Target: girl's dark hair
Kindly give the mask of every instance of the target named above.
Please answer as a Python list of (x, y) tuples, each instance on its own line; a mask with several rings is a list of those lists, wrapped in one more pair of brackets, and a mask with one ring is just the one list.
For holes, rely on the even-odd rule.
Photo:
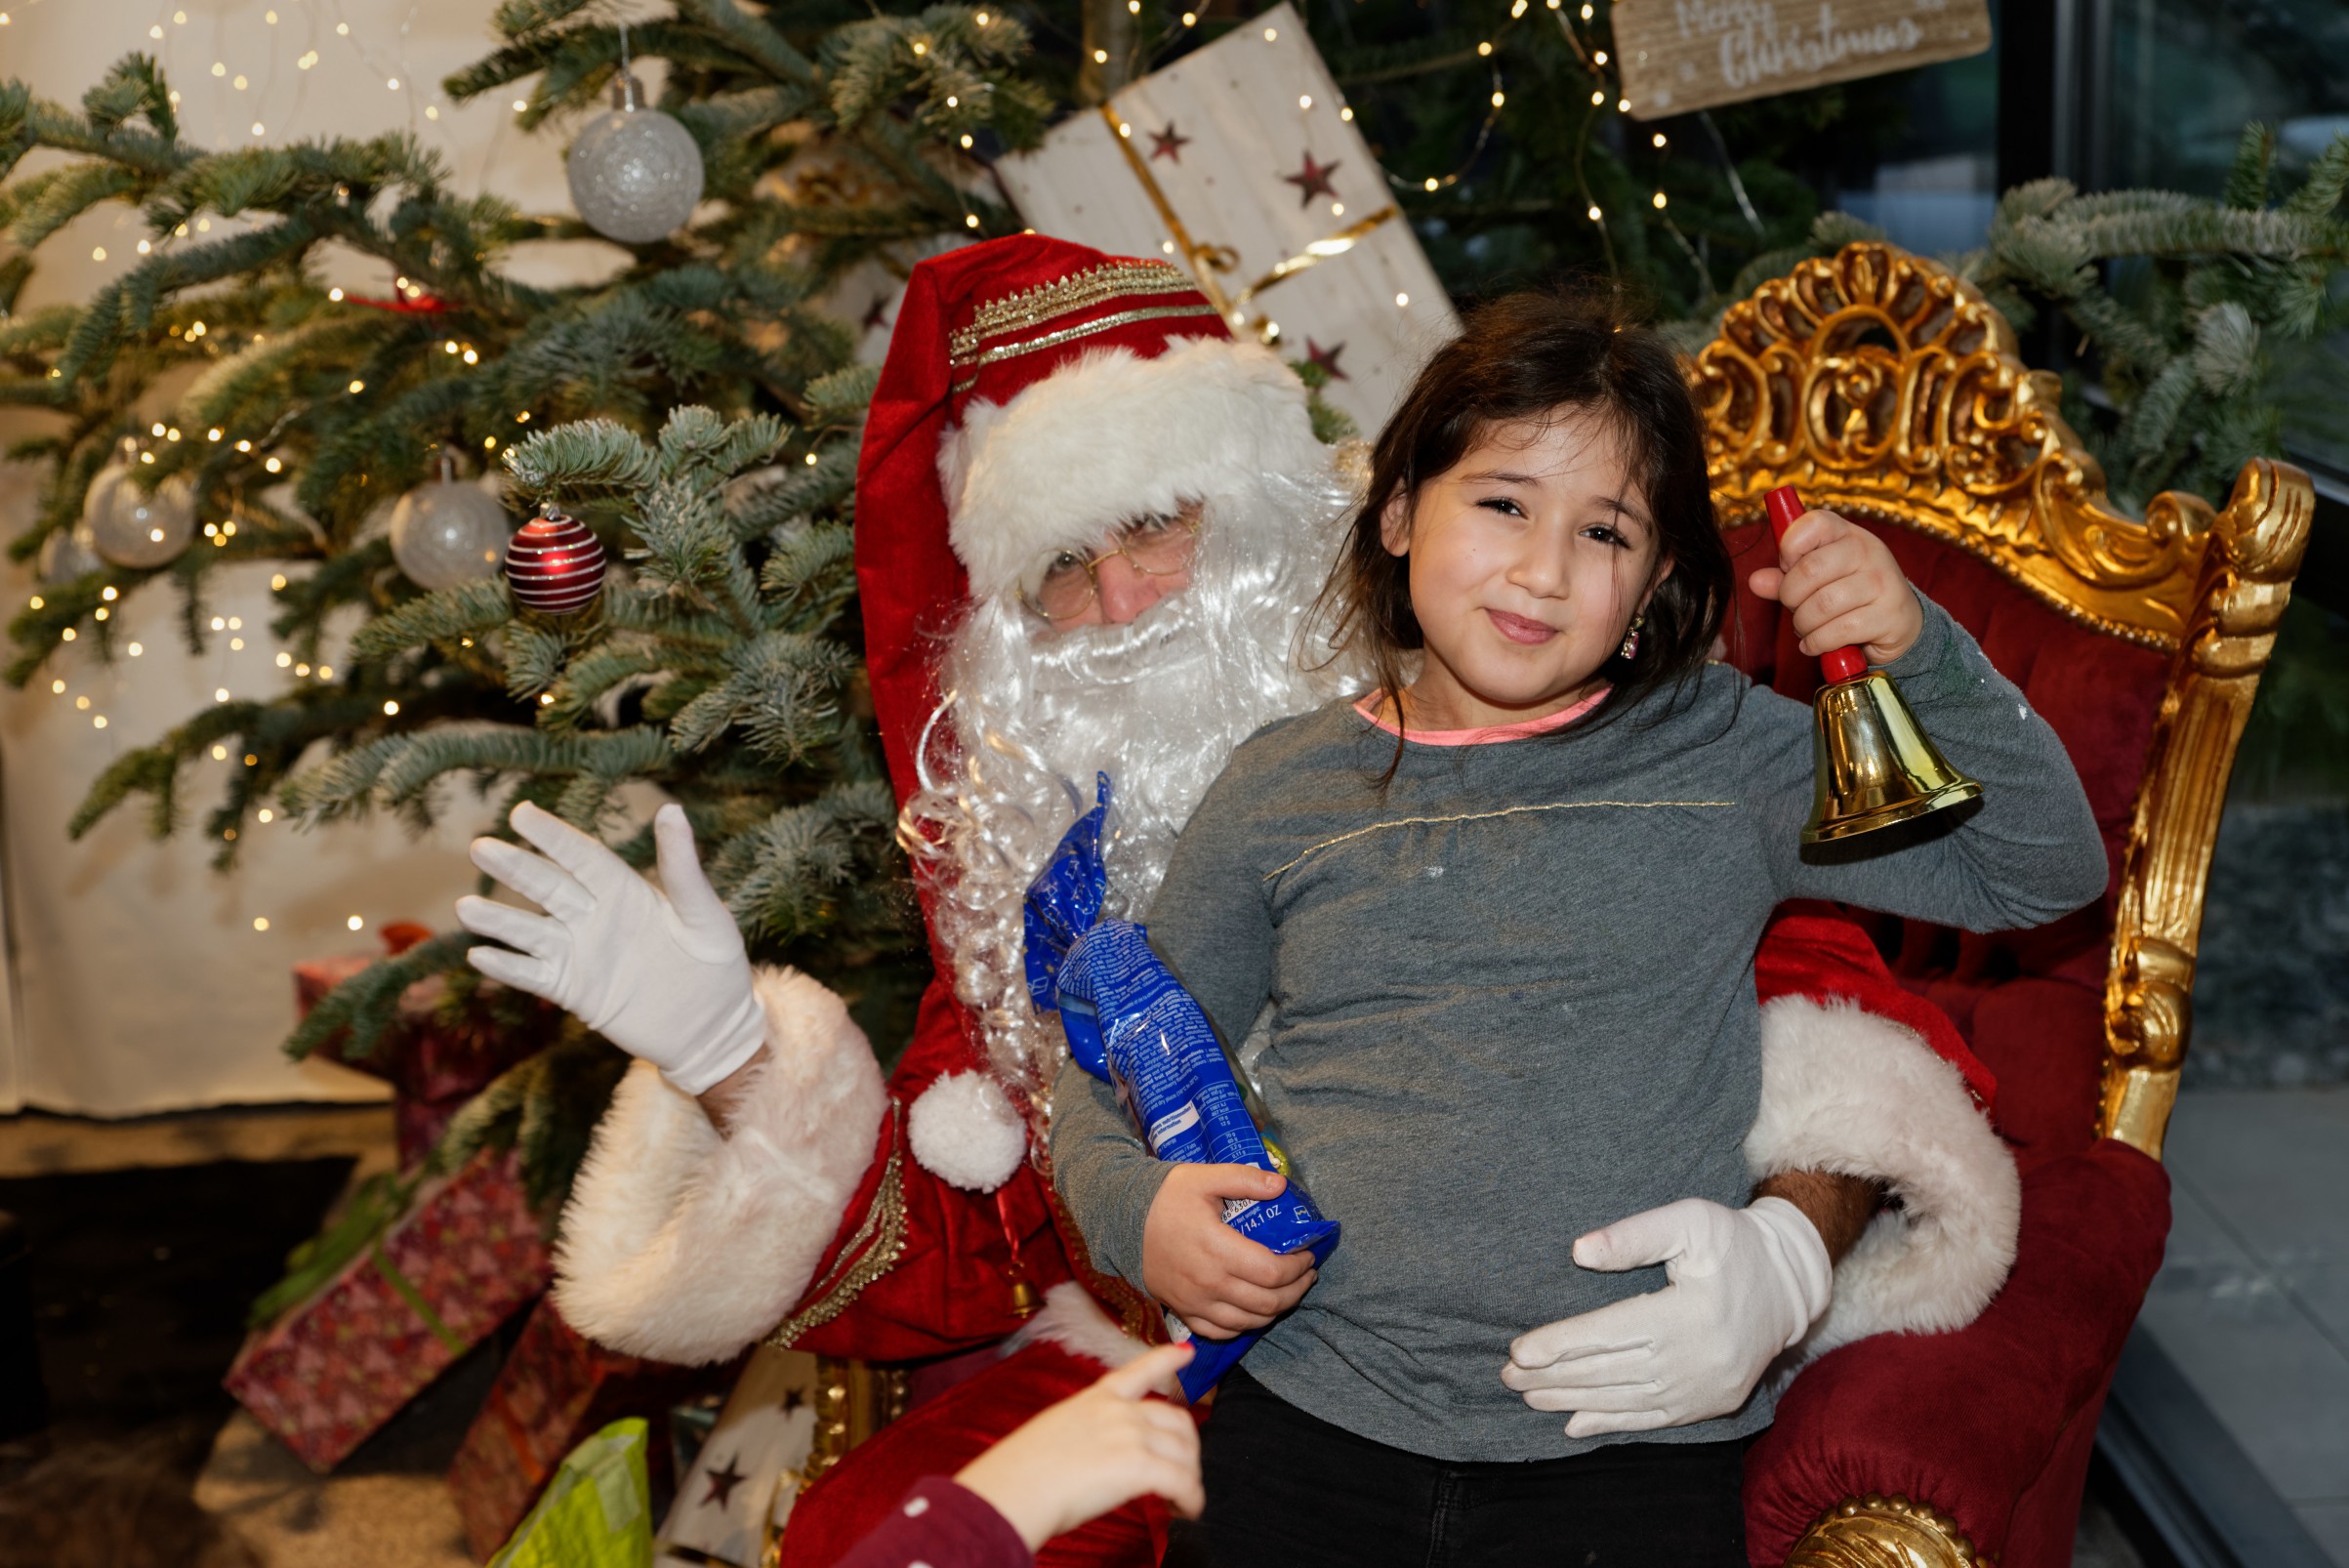
[(1490, 427), (1576, 410), (1600, 415), (1625, 443), (1628, 471), (1659, 532), (1657, 559), (1673, 565), (1647, 604), (1635, 659), (1610, 656), (1602, 671), (1613, 688), (1593, 720), (1628, 709), (1652, 692), (1693, 678), (1710, 656), (1733, 591), (1735, 574), (1710, 503), (1702, 422), (1670, 342), (1638, 321), (1616, 290), (1604, 284), (1580, 283), (1501, 297), (1472, 310), (1461, 334), (1430, 358), (1374, 444), (1368, 493), (1321, 597), (1340, 646), (1365, 655), (1384, 692), (1401, 690), (1403, 655), (1424, 645), (1409, 593), (1409, 557), (1390, 555), (1381, 539), (1381, 515), (1398, 493), (1412, 506), (1421, 485), (1454, 468)]

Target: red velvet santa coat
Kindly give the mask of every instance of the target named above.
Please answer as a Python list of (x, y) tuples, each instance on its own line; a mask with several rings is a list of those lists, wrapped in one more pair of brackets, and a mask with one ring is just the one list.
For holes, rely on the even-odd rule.
[[(564, 1220), (556, 1296), (566, 1318), (592, 1337), (624, 1351), (690, 1363), (726, 1358), (762, 1337), (830, 1355), (894, 1362), (1010, 1342), (1003, 1359), (885, 1430), (803, 1497), (786, 1540), (786, 1563), (831, 1564), (924, 1474), (950, 1473), (990, 1441), (1164, 1333), (1153, 1308), (1132, 1287), (1091, 1269), (1017, 1113), (986, 1077), (976, 1035), (945, 981), (934, 978), (920, 1006), (914, 1036), (886, 1084), (841, 1001), (805, 975), (767, 970), (757, 980), (772, 1049), (721, 1137), (695, 1103), (641, 1065), (623, 1082), (584, 1167)], [(2012, 1164), (1985, 1118), (1992, 1086), (1944, 1016), (1895, 984), (1863, 933), (1826, 909), (1785, 912), (1756, 958), (1763, 1011), (1763, 1100), (1747, 1151), (1756, 1176), (1803, 1168), (1882, 1178), (1899, 1197), (1838, 1267), (1834, 1304), (1804, 1345), (1810, 1354), (1869, 1333), (1948, 1329), (1971, 1320), (1996, 1291), (2012, 1259), (2020, 1198)], [(892, 350), (869, 417), (859, 479), (858, 568), (874, 704), (900, 802), (914, 788), (913, 747), (937, 702), (935, 662), (968, 594), (935, 485), (935, 457), (956, 406), (946, 358)], [(961, 250), (916, 268), (896, 332), (944, 343), (959, 302), (985, 292), (994, 268), (1007, 294), (1045, 258), (1080, 248), (1022, 238)], [(1150, 1562), (1164, 1543), (1164, 1505), (1134, 1505), (1047, 1547), (1044, 1562)], [(1168, 328), (1146, 322), (1093, 332), (1091, 345), (1156, 353)], [(1031, 1322), (1020, 1305), (1049, 1293), (1050, 1306)]]

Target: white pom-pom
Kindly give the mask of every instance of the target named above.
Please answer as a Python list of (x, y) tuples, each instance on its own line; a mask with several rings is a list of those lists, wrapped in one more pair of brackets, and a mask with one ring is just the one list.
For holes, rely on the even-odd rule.
[(942, 1077), (922, 1093), (911, 1108), (908, 1129), (913, 1155), (922, 1166), (953, 1185), (979, 1192), (991, 1192), (1009, 1180), (1026, 1154), (1026, 1125), (997, 1084), (982, 1072), (963, 1072)]

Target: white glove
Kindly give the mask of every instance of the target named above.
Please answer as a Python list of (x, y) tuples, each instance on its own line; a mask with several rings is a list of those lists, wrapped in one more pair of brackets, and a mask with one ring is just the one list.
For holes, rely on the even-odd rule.
[(1502, 1381), (1536, 1410), (1576, 1412), (1565, 1432), (1575, 1438), (1674, 1426), (1729, 1414), (1741, 1407), (1774, 1357), (1799, 1341), (1831, 1302), (1832, 1262), (1815, 1227), (1794, 1204), (1766, 1196), (1738, 1211), (1702, 1199), (1686, 1199), (1630, 1217), (1579, 1239), (1573, 1257), (1582, 1267), (1614, 1272), (1662, 1262), (1670, 1282), (1666, 1288), (1532, 1330), (1515, 1341)]
[(470, 856), (478, 868), (548, 911), (541, 916), (474, 895), (459, 899), (456, 914), (466, 929), (515, 948), (472, 947), (467, 960), (486, 975), (555, 1003), (632, 1054), (654, 1063), (676, 1088), (697, 1096), (749, 1061), (764, 1041), (765, 1025), (740, 931), (700, 869), (689, 822), (676, 804), (663, 805), (653, 821), (663, 893), (598, 842), (532, 804), (515, 806), (511, 823), (545, 858), (490, 837), (473, 840)]

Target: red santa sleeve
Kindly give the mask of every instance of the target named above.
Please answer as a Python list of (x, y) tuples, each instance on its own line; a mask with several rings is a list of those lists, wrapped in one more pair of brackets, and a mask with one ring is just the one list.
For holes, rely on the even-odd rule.
[(754, 983), (767, 1021), (768, 1060), (751, 1075), (723, 1136), (695, 1102), (640, 1062), (624, 1078), (594, 1137), (562, 1217), (554, 1295), (565, 1319), (593, 1340), (623, 1352), (689, 1365), (727, 1359), (771, 1329), (806, 1292), (883, 1144), (890, 1104), (869, 1044), (838, 996), (806, 975), (786, 969), (762, 969)]
[(1860, 1338), (1886, 1332), (1942, 1332), (1970, 1323), (1999, 1292), (2013, 1261), (2020, 1217), (2020, 1183), (2013, 1158), (1989, 1120), (1996, 1085), (1940, 1010), (1899, 985), (1865, 933), (1826, 905), (1787, 905), (1769, 927), (1756, 957), (1757, 988), (1762, 1005), (1762, 1095), (1744, 1150), (1755, 1179), (1797, 1169), (1862, 1176), (1884, 1182), (1892, 1199), (1836, 1267), (1832, 1306), (1799, 1348), (1806, 1358)]
[(943, 984), (933, 983), (920, 1010), (914, 1037), (888, 1080), (892, 1106), (871, 1167), (804, 1293), (776, 1329), (773, 1341), (828, 1355), (873, 1360), (905, 1360), (940, 1355), (994, 1342), (1022, 1326), (1051, 1287), (1072, 1276), (1039, 1175), (1029, 1162), (1026, 1121), (978, 1065), (961, 1012)]
[(1027, 1568), (1034, 1559), (1020, 1536), (998, 1510), (974, 1493), (949, 1478), (932, 1476), (918, 1482), (901, 1504), (840, 1560), (839, 1568)]

